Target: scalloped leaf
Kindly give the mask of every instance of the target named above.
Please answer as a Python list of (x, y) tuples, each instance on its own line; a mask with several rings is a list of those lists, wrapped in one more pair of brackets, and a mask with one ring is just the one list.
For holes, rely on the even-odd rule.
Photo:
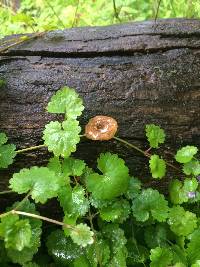
[(13, 160), (16, 155), (16, 146), (12, 144), (7, 144), (5, 143), (9, 140), (8, 139), (5, 133), (0, 133), (0, 168), (6, 168), (11, 164), (13, 163)]
[(175, 206), (170, 209), (168, 223), (170, 226), (171, 231), (175, 233), (176, 235), (181, 236), (187, 236), (194, 231), (197, 226), (197, 219), (196, 214), (193, 213), (188, 211), (185, 211), (183, 207), (179, 206)]
[(160, 179), (164, 177), (166, 172), (166, 164), (164, 160), (158, 157), (160, 156), (157, 155), (152, 155), (149, 161), (150, 170), (153, 178), (156, 178)]
[[(13, 263), (17, 263), (21, 265), (31, 261), (34, 255), (38, 250), (39, 245), (40, 247), (40, 241), (42, 230), (41, 231), (42, 221), (37, 219), (31, 218), (29, 218), (29, 222), (31, 226), (31, 231), (32, 233), (30, 243), (30, 247), (25, 247), (20, 251), (11, 248), (7, 249), (7, 253), (9, 257), (12, 261)], [(24, 201), (26, 202), (21, 203), (20, 210), (26, 212), (32, 213), (35, 214), (39, 214), (35, 209), (35, 205), (28, 200)], [(11, 209), (14, 209), (17, 205), (18, 207), (19, 202), (15, 202)], [(19, 216), (19, 217), (24, 219), (24, 216)]]
[(192, 175), (196, 176), (200, 174), (200, 162), (198, 160), (194, 159), (191, 160), (191, 161), (184, 164), (183, 168), (183, 172), (187, 175)]
[(28, 219), (20, 220), (18, 215), (13, 215), (11, 214), (1, 219), (0, 228), (0, 236), (4, 238), (6, 248), (12, 248), (20, 251), (25, 247), (30, 247), (31, 235), (32, 237), (31, 227)]
[(88, 245), (92, 244), (94, 241), (93, 236), (94, 234), (86, 224), (81, 223), (77, 225), (72, 228), (70, 235), (74, 243), (75, 243), (82, 247), (86, 247)]
[(125, 165), (124, 160), (118, 157), (118, 155), (107, 152), (107, 153), (103, 154), (102, 153), (98, 159), (98, 168), (103, 174), (101, 175), (97, 173), (94, 173), (86, 177), (86, 185), (89, 192), (92, 192), (94, 198), (104, 200), (110, 200), (126, 192), (128, 187), (130, 178), (128, 173), (129, 171), (127, 167)]
[(48, 236), (47, 240), (46, 245), (48, 249), (49, 255), (51, 255), (56, 263), (60, 266), (67, 266), (67, 264), (71, 263), (82, 255), (84, 254), (84, 250), (79, 246), (73, 242), (71, 238), (65, 236), (64, 232), (59, 229), (54, 231)]
[(45, 142), (43, 143), (48, 146), (48, 150), (53, 152), (55, 156), (61, 156), (66, 158), (70, 156), (71, 153), (76, 151), (76, 145), (79, 143), (80, 139), (79, 132), (80, 134), (81, 129), (79, 125), (79, 122), (75, 120), (67, 120), (62, 123), (61, 123), (57, 121), (53, 121), (47, 124), (43, 133), (43, 138)]
[(54, 171), (50, 171), (47, 167), (33, 167), (29, 169), (22, 169), (19, 173), (15, 173), (9, 182), (10, 182), (10, 186), (9, 186), (13, 191), (18, 193), (19, 194), (26, 193), (30, 191), (32, 199), (33, 199), (37, 202), (44, 203), (49, 199), (57, 196), (58, 195), (58, 191), (60, 187), (62, 184), (59, 176), (55, 175)]
[(115, 201), (110, 205), (106, 206), (108, 207), (103, 207), (100, 211), (100, 217), (104, 220), (108, 222), (113, 221), (121, 223), (127, 219), (130, 213), (130, 205), (128, 201), (123, 199), (120, 200), (116, 201)]
[(197, 147), (193, 146), (188, 146), (190, 145), (183, 147), (177, 151), (176, 155), (175, 156), (176, 161), (180, 163), (186, 163), (191, 161), (193, 157), (198, 151)]
[(133, 213), (133, 215), (136, 219), (137, 221), (141, 221), (143, 222), (148, 220), (150, 216), (150, 215), (155, 219), (161, 222), (165, 221), (168, 216), (169, 207), (168, 206), (168, 202), (165, 200), (164, 195), (160, 194), (157, 190), (150, 189), (143, 190), (139, 196), (135, 199), (134, 198), (132, 207)]
[(81, 98), (79, 98), (79, 96), (75, 91), (75, 90), (70, 88), (66, 86), (65, 86), (59, 90), (55, 95), (53, 95), (47, 107), (48, 112), (53, 113), (64, 113), (68, 119), (75, 119), (82, 114), (82, 112), (84, 109), (83, 102)]
[(151, 249), (150, 253), (151, 253), (150, 257), (151, 263), (150, 262), (150, 267), (164, 267), (169, 266), (172, 261), (173, 255), (170, 249), (169, 248), (165, 248), (157, 247), (155, 249)]
[(183, 183), (180, 181), (176, 179), (171, 181), (169, 188), (170, 199), (173, 204), (181, 204), (188, 201), (190, 198), (190, 193), (194, 193), (194, 197), (195, 197), (195, 193), (197, 189), (198, 185), (197, 179), (193, 178), (192, 179), (186, 178)]
[(165, 135), (164, 130), (160, 128), (160, 127), (153, 124), (147, 124), (146, 127), (146, 135), (148, 140), (150, 144), (150, 147), (154, 148), (158, 148), (159, 146), (159, 144), (164, 143), (165, 139)]

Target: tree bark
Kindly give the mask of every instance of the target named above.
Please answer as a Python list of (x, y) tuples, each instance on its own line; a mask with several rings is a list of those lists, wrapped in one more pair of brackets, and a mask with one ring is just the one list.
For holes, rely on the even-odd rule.
[[(62, 31), (54, 31), (12, 47), (0, 55), (0, 79), (6, 80), (6, 85), (0, 89), (0, 131), (7, 132), (10, 141), (16, 144), (18, 149), (36, 145), (42, 144), (42, 132), (46, 123), (54, 117), (45, 111), (49, 99), (58, 89), (65, 85), (76, 89), (84, 100), (85, 106), (84, 114), (80, 120), (83, 127), (90, 118), (100, 114), (114, 117), (118, 121), (119, 127), (118, 136), (134, 143), (144, 150), (149, 148), (145, 138), (145, 124), (154, 123), (163, 127), (167, 135), (167, 139), (160, 152), (165, 158), (169, 158), (170, 153), (174, 153), (179, 146), (189, 144), (199, 146), (200, 140), (200, 50), (200, 20), (170, 19), (168, 20), (150, 21), (103, 27), (91, 27), (75, 28)], [(143, 179), (149, 182), (148, 160), (138, 153), (115, 141), (101, 142), (89, 141), (84, 139), (78, 147), (77, 157), (85, 160), (89, 165), (93, 167), (100, 152), (110, 151), (118, 154), (125, 159), (133, 175)], [(45, 164), (50, 156), (45, 149), (39, 150), (18, 155), (10, 170), (4, 170), (0, 172), (0, 190), (7, 189), (8, 179), (13, 173), (23, 167)], [(5, 47), (5, 41), (9, 42), (9, 37), (0, 41), (0, 49)], [(160, 184), (161, 188), (165, 183)]]

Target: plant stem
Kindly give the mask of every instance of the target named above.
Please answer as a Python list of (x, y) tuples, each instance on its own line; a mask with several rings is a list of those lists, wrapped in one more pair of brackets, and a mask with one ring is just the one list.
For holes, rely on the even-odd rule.
[(45, 147), (47, 146), (43, 144), (43, 145), (34, 146), (27, 148), (15, 151), (17, 152), (15, 153), (22, 153), (28, 151), (34, 150)]
[[(147, 153), (141, 149), (125, 140), (118, 137), (114, 137), (112, 138), (120, 142), (125, 144), (130, 147), (138, 151), (144, 155), (144, 156), (149, 158), (152, 156), (148, 153)], [(179, 168), (178, 168), (172, 164), (166, 161), (165, 160), (166, 164), (167, 165), (178, 171), (180, 171)]]
[(66, 227), (66, 228), (70, 229), (74, 229), (74, 227), (72, 227), (72, 226), (56, 220), (48, 218), (48, 217), (41, 216), (39, 215), (26, 212), (14, 210), (13, 210), (9, 213), (21, 215), (34, 218), (49, 222), (55, 224)]
[[(88, 212), (89, 214), (88, 219), (89, 217), (90, 226), (94, 234), (94, 243), (96, 251), (97, 260), (99, 265), (99, 267), (103, 267), (102, 264), (100, 255), (99, 248), (97, 241), (98, 241), (97, 236), (96, 236), (94, 227), (93, 222), (93, 215), (91, 214), (90, 207)], [(87, 199), (89, 199), (89, 196), (87, 190), (86, 193)]]
[(0, 192), (0, 195), (12, 193), (16, 193), (11, 190), (7, 190), (5, 191)]
[(114, 139), (121, 142), (122, 143), (123, 143), (132, 148), (138, 151), (144, 155), (147, 156), (145, 152), (145, 151), (142, 150), (136, 146), (126, 141), (125, 140), (118, 137), (113, 136), (115, 137), (112, 138)]

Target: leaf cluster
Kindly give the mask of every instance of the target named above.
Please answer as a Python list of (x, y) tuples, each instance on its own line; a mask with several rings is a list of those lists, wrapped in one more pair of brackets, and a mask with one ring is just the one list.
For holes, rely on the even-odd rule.
[[(191, 145), (184, 146), (177, 151), (173, 160), (184, 179), (171, 178), (168, 194), (165, 195), (153, 188), (146, 188), (140, 179), (131, 174), (125, 161), (116, 154), (108, 152), (101, 153), (97, 159), (97, 165), (95, 169), (90, 168), (83, 159), (77, 159), (71, 156), (80, 140), (81, 129), (77, 119), (84, 109), (82, 100), (75, 91), (67, 87), (63, 87), (52, 98), (47, 107), (47, 112), (63, 114), (63, 122), (57, 121), (48, 123), (45, 127), (43, 135), (44, 142), (48, 149), (53, 155), (46, 166), (35, 166), (23, 169), (13, 175), (9, 182), (9, 188), (14, 192), (25, 197), (19, 202), (15, 203), (0, 215), (1, 220), (0, 225), (0, 265), (6, 267), (14, 263), (27, 267), (59, 266), (82, 267), (120, 267), (139, 266), (162, 267), (171, 266), (180, 267), (199, 266), (200, 260), (200, 222), (198, 206), (200, 201), (198, 148)], [(163, 129), (153, 124), (148, 124), (146, 128), (146, 136), (151, 149), (144, 153), (149, 159), (149, 169), (150, 179), (159, 179), (159, 184), (166, 175), (168, 162), (157, 153), (153, 151), (164, 143), (166, 136)], [(0, 133), (0, 168), (5, 168), (12, 163), (17, 152), (15, 146), (7, 143), (7, 137), (4, 133)], [(51, 199), (56, 199), (62, 211), (60, 221), (41, 216), (36, 209)], [(43, 258), (39, 254), (47, 247), (47, 256)], [(52, 222), (59, 227), (46, 227)]]

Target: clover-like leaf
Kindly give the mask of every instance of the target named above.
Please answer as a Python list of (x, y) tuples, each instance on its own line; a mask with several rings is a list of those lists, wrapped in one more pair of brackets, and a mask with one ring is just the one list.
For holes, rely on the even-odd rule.
[(11, 164), (13, 163), (13, 160), (16, 155), (16, 146), (12, 144), (5, 144), (7, 141), (8, 140), (6, 134), (4, 133), (0, 133), (0, 168), (6, 168)]
[(88, 245), (93, 243), (94, 241), (93, 236), (94, 234), (86, 224), (81, 223), (77, 225), (72, 228), (70, 235), (74, 243), (78, 244), (79, 246), (86, 247)]
[(158, 157), (160, 156), (157, 155), (152, 155), (149, 161), (150, 170), (153, 178), (158, 178), (160, 179), (164, 177), (166, 172), (166, 164), (164, 160)]
[(193, 213), (188, 211), (185, 211), (183, 207), (179, 206), (175, 206), (170, 209), (168, 223), (170, 226), (171, 231), (175, 233), (176, 235), (181, 236), (187, 236), (194, 231), (197, 226), (197, 219), (196, 214)]
[(112, 154), (108, 152), (104, 154), (101, 154), (98, 160), (98, 168), (103, 174), (101, 175), (97, 173), (90, 174), (90, 175), (86, 177), (86, 184), (88, 191), (92, 192), (93, 196), (97, 199), (108, 200), (110, 200), (126, 192), (128, 187), (130, 178), (128, 173), (129, 171), (127, 167), (125, 165), (124, 161), (115, 154)]
[(155, 249), (151, 249), (150, 261), (151, 259), (150, 267), (164, 267), (169, 266), (172, 261), (173, 255), (170, 249), (169, 248), (165, 248), (157, 247)]
[(168, 212), (169, 210), (168, 206), (168, 202), (165, 200), (164, 195), (160, 194), (157, 190), (150, 189), (143, 190), (139, 196), (135, 199), (133, 200), (132, 211), (133, 209), (133, 214), (137, 221), (143, 221), (143, 222), (148, 220), (151, 214), (153, 218), (161, 222), (165, 221), (168, 216)]
[(71, 153), (76, 151), (76, 145), (79, 143), (80, 139), (79, 132), (80, 134), (81, 129), (79, 125), (79, 122), (75, 120), (67, 120), (62, 123), (61, 123), (57, 121), (53, 121), (46, 125), (45, 128), (43, 138), (45, 142), (43, 143), (48, 146), (48, 150), (53, 152), (55, 156), (69, 157)]
[(192, 175), (196, 176), (200, 174), (200, 162), (198, 160), (194, 159), (191, 160), (191, 161), (184, 164), (183, 168), (183, 172), (187, 175)]
[(177, 151), (176, 155), (175, 156), (176, 161), (180, 163), (186, 163), (192, 160), (193, 157), (198, 151), (197, 147), (193, 146), (188, 146), (190, 145), (183, 147)]
[(165, 139), (165, 135), (164, 130), (160, 128), (160, 127), (153, 124), (149, 124), (147, 125), (146, 126), (146, 135), (151, 147), (154, 148), (158, 148), (159, 146), (159, 144), (164, 143)]
[(22, 169), (19, 173), (15, 173), (11, 179), (10, 180), (10, 187), (13, 191), (18, 193), (19, 194), (26, 193), (30, 191), (32, 199), (33, 199), (37, 202), (46, 203), (47, 199), (51, 198), (56, 197), (61, 184), (60, 179), (58, 176), (56, 176), (54, 172), (45, 167), (33, 167), (29, 169)]
[(65, 113), (67, 118), (70, 119), (75, 119), (82, 114), (82, 112), (84, 109), (83, 102), (81, 98), (79, 98), (79, 96), (75, 91), (75, 90), (70, 88), (66, 86), (65, 86), (59, 90), (56, 94), (52, 96), (51, 100), (48, 104), (47, 110), (51, 113)]
[(4, 238), (5, 246), (7, 248), (13, 248), (13, 249), (21, 251), (24, 247), (28, 247), (30, 246), (31, 236), (32, 236), (31, 227), (29, 223), (29, 220), (27, 219), (20, 220), (18, 215), (9, 215), (5, 217), (4, 216), (1, 220), (0, 227), (0, 236)]

